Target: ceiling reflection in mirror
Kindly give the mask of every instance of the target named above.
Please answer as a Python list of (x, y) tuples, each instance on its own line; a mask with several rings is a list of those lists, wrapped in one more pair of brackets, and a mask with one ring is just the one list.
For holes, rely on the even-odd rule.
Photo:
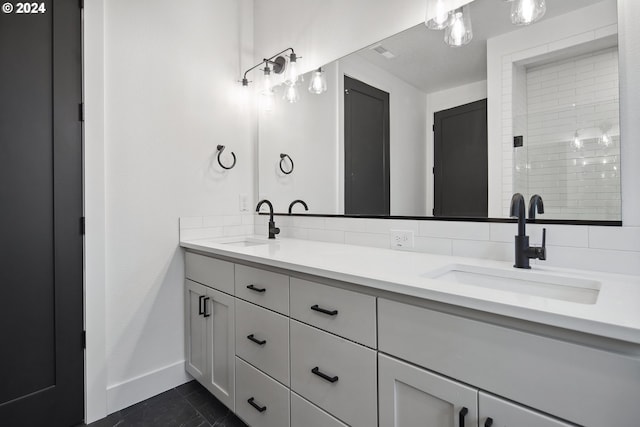
[[(423, 23), (321, 67), (328, 90), (317, 92), (310, 83), (316, 70), (304, 75), (299, 87), (300, 100), (292, 104), (283, 99), (283, 87), (275, 87), (276, 101), (270, 111), (258, 111), (259, 197), (271, 199), (277, 212), (286, 212), (290, 202), (299, 198), (308, 203), (308, 213), (328, 215), (480, 217), (507, 218), (512, 193), (521, 192), (527, 200), (536, 193), (543, 197), (545, 210), (539, 219), (620, 221), (620, 147), (616, 0), (547, 0), (547, 12), (540, 21), (528, 26), (513, 26), (510, 20), (510, 3), (496, 0), (476, 0), (469, 4), (474, 37), (468, 45), (452, 48), (444, 42), (444, 31), (429, 30)], [(354, 202), (354, 194), (360, 198), (383, 197), (386, 191), (387, 213), (370, 210), (371, 204)], [(280, 162), (284, 154), (296, 164), (292, 173), (283, 173)], [(388, 94), (387, 108), (368, 93), (368, 89)], [(381, 130), (380, 122), (388, 120), (388, 137)], [(352, 88), (350, 80), (359, 82)]]

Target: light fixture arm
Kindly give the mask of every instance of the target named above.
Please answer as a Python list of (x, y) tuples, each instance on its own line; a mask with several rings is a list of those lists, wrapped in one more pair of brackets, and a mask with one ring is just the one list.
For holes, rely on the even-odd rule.
[(294, 61), (297, 60), (297, 56), (293, 48), (289, 47), (274, 55), (268, 58), (265, 58), (260, 62), (254, 66), (245, 71), (243, 75), (243, 79), (241, 81), (243, 86), (248, 86), (247, 74), (251, 71), (255, 69), (264, 64), (267, 66), (270, 64), (273, 66), (273, 70), (275, 74), (279, 74), (283, 72), (286, 64), (286, 61), (281, 55), (288, 51), (291, 51), (290, 59)]

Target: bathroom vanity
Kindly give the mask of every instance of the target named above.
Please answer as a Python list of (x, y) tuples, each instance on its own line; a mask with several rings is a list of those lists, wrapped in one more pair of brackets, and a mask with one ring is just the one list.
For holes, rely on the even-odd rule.
[(186, 370), (250, 426), (509, 426), (637, 426), (640, 422), (640, 278), (537, 267), (530, 271), (515, 270), (507, 263), (289, 239), (230, 238), (221, 240), (182, 240), (181, 245), (186, 251), (185, 309), (186, 323)]

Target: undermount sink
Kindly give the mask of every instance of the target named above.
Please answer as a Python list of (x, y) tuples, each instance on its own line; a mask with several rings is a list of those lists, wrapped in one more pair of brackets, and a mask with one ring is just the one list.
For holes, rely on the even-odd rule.
[(506, 270), (461, 264), (453, 264), (423, 275), (424, 277), (462, 284), (534, 296), (583, 304), (596, 304), (601, 285), (599, 281), (556, 275), (528, 270)]
[(220, 242), (221, 244), (238, 247), (248, 247), (261, 245), (265, 245), (269, 243), (268, 241), (250, 238), (239, 238), (231, 240)]

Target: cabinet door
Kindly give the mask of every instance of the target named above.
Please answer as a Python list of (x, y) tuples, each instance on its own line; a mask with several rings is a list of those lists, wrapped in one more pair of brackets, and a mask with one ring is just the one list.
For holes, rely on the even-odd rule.
[(480, 426), (487, 427), (569, 427), (573, 424), (568, 424), (527, 408), (518, 405), (488, 394), (480, 391), (479, 396), (480, 420)]
[(203, 314), (204, 299), (208, 288), (186, 279), (185, 286), (185, 315), (186, 369), (193, 377), (199, 381), (203, 381), (206, 374), (207, 362), (207, 334), (206, 319)]
[(378, 355), (379, 374), (379, 427), (422, 427), (426, 426), (441, 427), (478, 427), (478, 421), (477, 390), (446, 378), (382, 354)]
[(207, 357), (208, 367), (204, 384), (210, 392), (230, 409), (234, 410), (235, 358), (235, 304), (234, 297), (212, 289), (207, 289), (207, 297), (205, 303), (205, 316), (207, 320)]

